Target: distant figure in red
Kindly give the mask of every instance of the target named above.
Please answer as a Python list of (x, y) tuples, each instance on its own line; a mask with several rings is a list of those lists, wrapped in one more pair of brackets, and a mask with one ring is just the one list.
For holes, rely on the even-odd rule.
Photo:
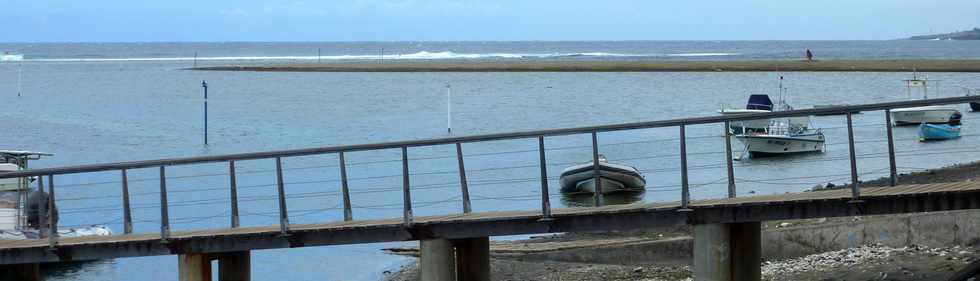
[(811, 61), (813, 60), (813, 56), (812, 52), (808, 49), (806, 49), (805, 53), (806, 59), (807, 61)]

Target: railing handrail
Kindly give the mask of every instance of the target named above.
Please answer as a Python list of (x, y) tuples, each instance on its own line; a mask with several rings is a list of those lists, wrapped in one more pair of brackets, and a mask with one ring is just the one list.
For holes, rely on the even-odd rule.
[(843, 114), (864, 111), (871, 111), (933, 105), (960, 104), (970, 102), (980, 102), (980, 96), (961, 96), (957, 97), (879, 103), (834, 107), (733, 115), (725, 115), (614, 124), (502, 133), (403, 141), (297, 149), (218, 155), (175, 158), (109, 163), (78, 165), (0, 173), (0, 179), (10, 178), (97, 172), (131, 169), (211, 163), (233, 161), (252, 160), (315, 155), (357, 151), (395, 149), (403, 147), (416, 147), (515, 139), (534, 138), (541, 136), (559, 136), (577, 134), (586, 134), (594, 132), (604, 132), (718, 123), (758, 119), (800, 116)]

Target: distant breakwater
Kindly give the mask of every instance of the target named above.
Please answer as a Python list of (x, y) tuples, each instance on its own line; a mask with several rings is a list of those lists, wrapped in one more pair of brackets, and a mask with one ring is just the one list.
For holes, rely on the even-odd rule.
[(440, 60), (438, 61), (356, 61), (320, 63), (265, 65), (230, 65), (187, 68), (191, 70), (218, 71), (257, 71), (280, 72), (673, 72), (750, 71), (773, 72), (808, 71), (844, 72), (980, 72), (980, 60), (819, 60), (813, 61), (791, 60), (742, 60), (720, 61), (659, 61), (637, 60), (590, 60), (586, 61), (564, 60), (547, 61), (535, 60)]

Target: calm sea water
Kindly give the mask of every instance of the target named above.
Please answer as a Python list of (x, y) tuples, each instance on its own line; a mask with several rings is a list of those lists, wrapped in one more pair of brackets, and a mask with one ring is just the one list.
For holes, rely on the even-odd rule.
[[(388, 55), (402, 53), (401, 59), (467, 58), (477, 60), (510, 59), (794, 59), (805, 48), (813, 49), (819, 58), (980, 58), (980, 42), (886, 41), (820, 42), (458, 42), (318, 43), (0, 44), (0, 49), (26, 54), (24, 62), (0, 62), (0, 148), (47, 151), (57, 155), (32, 163), (39, 167), (430, 138), (446, 136), (446, 84), (452, 86), (454, 134), (465, 135), (711, 115), (723, 105), (742, 106), (750, 93), (777, 94), (778, 78), (783, 75), (789, 103), (799, 108), (820, 104), (905, 100), (907, 73), (382, 73), (273, 73), (188, 71), (196, 51), (200, 65), (316, 60), (316, 48), (328, 59), (372, 59), (383, 47)], [(464, 145), (474, 211), (533, 209), (539, 206), (536, 140), (518, 140)], [(411, 260), (383, 254), (379, 249), (411, 242), (253, 251), (253, 275), (259, 280), (279, 278), (294, 280), (373, 280)], [(846, 133), (842, 116), (814, 117), (813, 124), (827, 133), (828, 145), (826, 153), (771, 159), (751, 159), (735, 162), (740, 195), (800, 191), (820, 183), (848, 181)], [(611, 161), (632, 164), (643, 171), (651, 188), (645, 194), (609, 199), (614, 202), (675, 201), (679, 196), (677, 128), (600, 134), (600, 151)], [(225, 164), (168, 168), (172, 225), (177, 230), (224, 227), (229, 224)], [(291, 222), (314, 223), (341, 219), (336, 155), (284, 159)], [(400, 217), (400, 153), (392, 151), (350, 153), (348, 159), (355, 218)], [(106, 224), (121, 233), (118, 173), (101, 173), (57, 178), (62, 225)], [(461, 212), (453, 146), (410, 149), (414, 205), (418, 216)], [(901, 171), (931, 168), (980, 159), (976, 129), (980, 115), (966, 113), (963, 139), (923, 144), (915, 140), (915, 128), (895, 128)], [(720, 197), (726, 194), (722, 129), (719, 124), (689, 127), (689, 161), (694, 198)], [(175, 256), (112, 259), (50, 269), (51, 280), (175, 280)], [(246, 161), (238, 164), (243, 225), (269, 225), (277, 223), (273, 161)], [(886, 175), (883, 113), (871, 112), (855, 116), (860, 171), (864, 180)], [(130, 171), (136, 232), (157, 232), (159, 227), (156, 169)], [(591, 160), (589, 135), (548, 138), (549, 173), (556, 176), (562, 167)], [(930, 73), (928, 78), (940, 80), (930, 91), (932, 97), (963, 95), (966, 88), (980, 88), (980, 75), (969, 73)], [(209, 81), (210, 146), (203, 146), (201, 80)], [(590, 199), (554, 197), (556, 208), (587, 204)]]

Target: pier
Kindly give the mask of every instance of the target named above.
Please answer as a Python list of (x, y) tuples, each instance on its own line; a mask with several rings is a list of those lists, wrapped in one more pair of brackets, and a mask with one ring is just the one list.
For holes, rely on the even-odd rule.
[[(58, 177), (63, 175), (112, 172), (121, 174), (123, 195), (119, 200), (126, 230), (120, 235), (64, 238), (53, 235), (46, 239), (0, 241), (0, 267), (5, 272), (23, 273), (22, 280), (36, 279), (38, 263), (165, 255), (177, 257), (180, 280), (210, 280), (213, 270), (211, 261), (217, 260), (219, 280), (250, 280), (251, 250), (308, 247), (398, 241), (419, 241), (422, 280), (489, 280), (489, 237), (522, 234), (638, 229), (663, 226), (694, 225), (694, 272), (697, 280), (759, 280), (761, 260), (760, 222), (778, 220), (980, 209), (980, 182), (905, 184), (899, 183), (891, 129), (887, 129), (890, 187), (861, 187), (858, 172), (850, 114), (871, 111), (885, 111), (886, 120), (891, 109), (932, 105), (957, 104), (980, 101), (980, 96), (959, 97), (772, 112), (730, 116), (717, 116), (420, 140), (248, 153), (45, 168), (0, 174), (0, 178), (44, 177), (51, 193), (49, 205), (64, 207), (72, 202), (57, 202)], [(711, 124), (724, 125), (727, 139), (727, 123), (747, 120), (830, 114), (846, 114), (850, 166), (840, 169), (850, 173), (851, 184), (845, 189), (762, 195), (738, 196), (730, 152), (727, 159), (717, 159), (727, 167), (728, 196), (721, 198), (691, 200), (691, 194), (696, 191), (688, 181), (685, 127), (694, 125)], [(602, 133), (652, 128), (677, 128), (679, 137), (681, 196), (672, 202), (654, 202), (569, 208), (551, 208), (548, 173), (545, 144), (548, 138), (572, 135), (597, 135)], [(540, 210), (471, 211), (462, 144), (517, 139), (537, 140), (540, 174)], [(171, 231), (169, 213), (167, 167), (215, 164), (228, 164), (229, 190), (229, 224), (202, 229)], [(318, 223), (296, 224), (290, 222), (282, 164), (284, 158), (338, 153), (341, 168), (344, 220)], [(344, 153), (376, 150), (401, 150), (402, 216), (382, 219), (358, 219), (348, 188)], [(462, 213), (414, 216), (409, 153), (414, 149), (434, 146), (456, 146)], [(275, 225), (242, 227), (239, 222), (235, 161), (274, 161), (279, 224)], [(138, 233), (133, 231), (126, 172), (138, 169), (158, 170), (160, 223), (158, 232)], [(57, 221), (48, 221), (48, 229), (58, 229)], [(599, 146), (593, 140), (592, 151), (597, 154)], [(596, 202), (602, 202), (601, 193), (596, 193)]]

